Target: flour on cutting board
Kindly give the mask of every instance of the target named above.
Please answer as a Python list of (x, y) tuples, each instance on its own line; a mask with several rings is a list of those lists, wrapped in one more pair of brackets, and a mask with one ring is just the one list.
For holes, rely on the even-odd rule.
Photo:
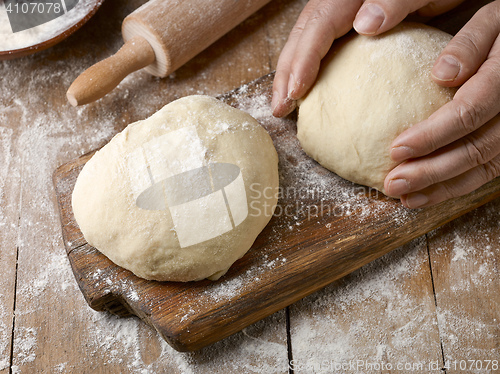
[(66, 14), (41, 25), (25, 30), (13, 33), (5, 5), (3, 0), (0, 0), (0, 52), (21, 49), (37, 45), (54, 38), (78, 23), (92, 10), (95, 5), (95, 1), (91, 0), (80, 0), (77, 5)]

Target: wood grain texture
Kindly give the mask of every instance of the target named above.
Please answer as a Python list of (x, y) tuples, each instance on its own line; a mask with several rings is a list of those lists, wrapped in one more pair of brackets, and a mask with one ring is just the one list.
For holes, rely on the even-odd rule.
[[(121, 315), (134, 314), (156, 328), (171, 346), (180, 351), (196, 350), (220, 340), (314, 292), (398, 247), (495, 198), (500, 196), (500, 179), (495, 180), (468, 196), (448, 201), (437, 206), (415, 211), (406, 210), (398, 201), (383, 196), (375, 191), (349, 183), (323, 168), (302, 152), (296, 139), (295, 118), (277, 119), (270, 114), (270, 95), (273, 75), (271, 74), (221, 97), (222, 100), (235, 107), (253, 111), (256, 103), (267, 113), (258, 119), (270, 134), (279, 155), (281, 197), (274, 217), (258, 238), (249, 253), (236, 263), (219, 282), (204, 281), (193, 283), (162, 283), (143, 280), (114, 265), (85, 242), (74, 220), (69, 203), (73, 184), (88, 155), (58, 170), (54, 177), (61, 213), (65, 243), (78, 282), (89, 304), (97, 310), (106, 310)], [(224, 289), (232, 282), (242, 285), (226, 296)], [(213, 297), (221, 291), (224, 297)]]
[[(435, 374), (442, 373), (443, 362), (431, 273), (429, 266), (426, 238), (423, 236), (389, 253), (336, 282), (290, 306), (290, 331), (295, 369), (299, 369), (305, 365), (311, 368), (325, 367), (332, 368), (336, 365), (348, 365), (353, 362), (356, 369), (349, 368), (343, 372), (370, 372), (387, 373), (402, 372), (431, 373)], [(380, 370), (369, 370), (369, 364), (379, 365)], [(398, 367), (402, 364), (407, 364), (411, 367)], [(436, 363), (435, 367), (429, 367), (429, 363)]]
[[(495, 368), (490, 364), (487, 369), (488, 360), (500, 360), (500, 299), (495, 296), (500, 288), (500, 252), (497, 247), (500, 240), (500, 201), (498, 199), (433, 232), (429, 237), (429, 253), (435, 291), (437, 313), (440, 329), (440, 338), (443, 343), (443, 353), (448, 369), (452, 372), (500, 372), (500, 367)], [(484, 335), (481, 331), (488, 332)]]
[[(0, 374), (8, 373), (11, 361), (12, 340), (11, 335), (14, 324), (14, 306), (16, 295), (16, 279), (18, 248), (18, 239), (16, 229), (20, 224), (20, 216), (18, 210), (20, 203), (21, 192), (18, 187), (22, 181), (20, 169), (21, 164), (20, 158), (10, 159), (6, 152), (0, 152), (0, 266), (2, 270), (0, 280), (0, 339)], [(5, 147), (10, 148), (10, 144), (17, 140), (17, 134), (12, 126), (0, 127), (0, 149)]]

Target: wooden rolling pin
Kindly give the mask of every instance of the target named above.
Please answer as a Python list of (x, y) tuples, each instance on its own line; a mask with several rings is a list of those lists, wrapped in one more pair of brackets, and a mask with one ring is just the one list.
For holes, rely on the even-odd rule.
[(116, 54), (94, 65), (81, 74), (73, 83), (67, 91), (68, 101), (74, 106), (87, 104), (101, 98), (113, 89), (129, 74), (142, 68), (155, 76), (166, 77), (174, 71), (270, 1), (271, 0), (150, 0), (124, 19), (122, 26), (122, 34), (125, 44)]

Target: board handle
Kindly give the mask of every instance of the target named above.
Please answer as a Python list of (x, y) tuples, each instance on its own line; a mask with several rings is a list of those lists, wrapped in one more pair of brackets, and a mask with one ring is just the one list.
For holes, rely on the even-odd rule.
[(66, 94), (69, 103), (73, 106), (84, 105), (99, 99), (104, 96), (112, 90), (128, 75), (151, 64), (155, 61), (155, 52), (147, 40), (141, 36), (137, 36), (127, 41), (119, 51), (114, 55), (92, 66), (81, 74), (72, 84), (69, 88)]

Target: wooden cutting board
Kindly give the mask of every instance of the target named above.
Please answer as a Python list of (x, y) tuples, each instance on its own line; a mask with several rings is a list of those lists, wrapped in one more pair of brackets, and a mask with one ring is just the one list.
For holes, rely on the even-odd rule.
[(257, 239), (252, 248), (243, 258), (236, 262), (226, 275), (216, 282), (204, 281), (185, 283), (160, 282), (143, 280), (114, 264), (85, 241), (75, 221), (71, 207), (71, 194), (78, 174), (92, 153), (60, 167), (54, 174), (54, 183), (59, 204), (65, 247), (78, 284), (89, 305), (97, 311), (107, 311), (122, 316), (135, 315), (156, 329), (171, 346), (180, 351), (196, 350), (226, 337), (314, 292), (396, 248), (493, 199), (500, 196), (500, 177), (470, 195), (442, 203), (437, 206), (419, 210), (407, 210), (396, 200), (384, 196), (378, 192), (346, 181), (317, 164), (302, 151), (296, 137), (296, 118), (276, 119), (271, 115), (270, 100), (273, 75), (269, 74), (219, 98), (233, 106), (247, 111), (259, 120), (272, 137), (279, 156), (281, 194), (275, 216)]

